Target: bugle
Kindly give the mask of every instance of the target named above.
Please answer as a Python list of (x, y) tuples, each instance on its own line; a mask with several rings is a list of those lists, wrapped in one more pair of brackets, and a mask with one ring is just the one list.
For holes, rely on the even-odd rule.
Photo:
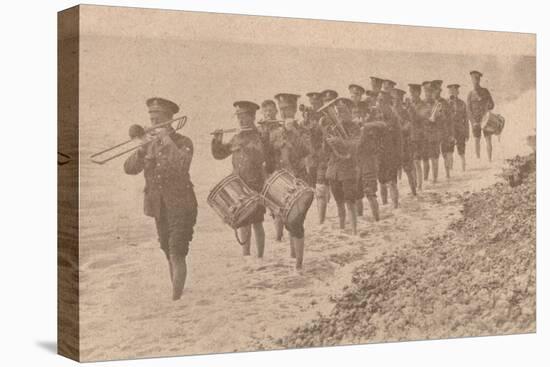
[(90, 158), (93, 163), (100, 164), (104, 164), (116, 158), (133, 151), (153, 142), (161, 139), (165, 135), (161, 134), (155, 134), (155, 130), (172, 126), (173, 123), (176, 123), (174, 130), (179, 130), (185, 126), (187, 121), (187, 116), (183, 116), (154, 125), (143, 129), (144, 134), (138, 139), (132, 138), (116, 145), (91, 155)]

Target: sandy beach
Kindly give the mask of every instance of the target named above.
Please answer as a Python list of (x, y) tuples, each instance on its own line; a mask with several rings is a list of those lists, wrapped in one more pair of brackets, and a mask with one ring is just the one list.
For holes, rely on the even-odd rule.
[(102, 256), (96, 256), (82, 265), (82, 327), (86, 332), (82, 334), (83, 359), (105, 359), (255, 350), (254, 345), (268, 339), (277, 338), (315, 316), (319, 312), (326, 312), (332, 307), (331, 296), (338, 294), (349, 281), (353, 269), (365, 259), (371, 259), (389, 252), (393, 249), (441, 233), (460, 213), (460, 206), (454, 194), (478, 190), (494, 183), (502, 167), (503, 143), (496, 145), (496, 155), (499, 159), (491, 164), (470, 158), (469, 170), (464, 173), (454, 171), (454, 179), (433, 185), (428, 183), (416, 199), (407, 193), (406, 182), (401, 181), (400, 190), (402, 198), (400, 209), (391, 209), (389, 205), (382, 207), (381, 222), (375, 223), (369, 215), (360, 220), (359, 237), (350, 236), (349, 231), (339, 231), (334, 205), (330, 207), (328, 222), (321, 226), (317, 226), (315, 206), (309, 213), (306, 226), (308, 232), (304, 273), (296, 273), (288, 253), (288, 243), (275, 243), (271, 221), (266, 221), (267, 246), (264, 259), (242, 258), (238, 245), (231, 236), (212, 231), (200, 234), (200, 239), (193, 243), (188, 259), (189, 267), (188, 283), (181, 301), (172, 303), (166, 261), (150, 230), (148, 239), (113, 248)]

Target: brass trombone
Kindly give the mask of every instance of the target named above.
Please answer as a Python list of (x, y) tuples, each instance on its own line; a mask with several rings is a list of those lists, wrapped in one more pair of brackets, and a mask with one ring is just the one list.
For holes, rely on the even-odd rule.
[[(147, 140), (127, 148), (126, 146), (137, 141), (134, 137), (121, 143), (91, 155), (90, 158), (92, 162), (101, 165), (123, 155), (138, 149), (153, 142), (161, 139), (163, 135), (154, 134), (154, 131), (163, 128), (170, 126), (176, 122), (175, 131), (182, 129), (186, 124), (187, 120), (187, 116), (181, 116), (144, 129), (144, 136)], [(121, 149), (123, 151), (117, 151)]]

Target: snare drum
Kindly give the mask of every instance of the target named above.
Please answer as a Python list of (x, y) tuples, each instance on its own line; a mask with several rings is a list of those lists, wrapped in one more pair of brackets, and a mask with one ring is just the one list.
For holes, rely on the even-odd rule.
[(215, 186), (211, 191), (206, 201), (214, 210), (222, 220), (234, 229), (247, 225), (250, 218), (255, 215), (262, 205), (262, 200), (259, 194), (248, 187), (242, 179), (234, 174), (230, 174)]
[(304, 218), (312, 202), (314, 195), (314, 190), (310, 187), (304, 181), (297, 178), (285, 169), (274, 172), (265, 182), (261, 195), (264, 201), (265, 206), (269, 208), (274, 214), (280, 216), (285, 224), (294, 223), (302, 218)]

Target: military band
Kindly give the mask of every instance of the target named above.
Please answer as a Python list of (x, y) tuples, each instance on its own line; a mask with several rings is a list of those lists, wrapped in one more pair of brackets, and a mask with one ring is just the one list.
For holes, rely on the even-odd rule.
[[(247, 190), (258, 196), (264, 195), (268, 179), (279, 171), (294, 177), (289, 185), (305, 185), (317, 201), (318, 223), (323, 226), (331, 193), (336, 205), (340, 227), (343, 231), (349, 221), (352, 236), (358, 234), (361, 224), (357, 219), (363, 215), (363, 197), (367, 199), (370, 213), (375, 221), (380, 220), (378, 191), (383, 205), (388, 203), (388, 192), (394, 209), (399, 207), (398, 178), (402, 169), (406, 175), (411, 194), (415, 197), (432, 174), (432, 184), (438, 183), (439, 159), (442, 155), (447, 180), (451, 178), (455, 147), (461, 162), (462, 171), (466, 170), (465, 152), (471, 129), (475, 142), (476, 157), (480, 158), (480, 140), (482, 132), (485, 138), (488, 160), (492, 159), (492, 130), (486, 127), (494, 103), (490, 91), (480, 85), (482, 73), (475, 70), (470, 73), (473, 88), (464, 102), (460, 97), (460, 84), (447, 83), (448, 99), (442, 97), (442, 79), (408, 84), (408, 93), (397, 87), (396, 81), (370, 76), (370, 91), (355, 83), (348, 86), (349, 98), (341, 98), (334, 89), (306, 93), (309, 105), (298, 105), (300, 94), (280, 93), (258, 105), (251, 101), (237, 101), (233, 104), (238, 124), (231, 139), (224, 141), (227, 130), (218, 129), (212, 133), (211, 152), (214, 159), (221, 160), (231, 156), (232, 174), (241, 179)], [(157, 138), (150, 141), (146, 139), (149, 130), (136, 125), (130, 127), (130, 137), (144, 142), (124, 163), (125, 173), (135, 175), (144, 172), (145, 182), (144, 213), (155, 219), (160, 246), (168, 261), (173, 300), (181, 299), (187, 272), (186, 261), (197, 215), (197, 203), (189, 172), (194, 150), (191, 140), (165, 124), (179, 111), (179, 106), (167, 99), (155, 97), (146, 101), (152, 128)], [(275, 223), (276, 240), (282, 241), (284, 227), (288, 233), (291, 257), (295, 259), (295, 269), (302, 269), (304, 260), (305, 234), (304, 223), (310, 203), (299, 203), (298, 215), (288, 216), (288, 210), (269, 208)], [(236, 229), (244, 257), (251, 255), (251, 239), (254, 234), (257, 257), (263, 258), (266, 241), (263, 224), (266, 208), (259, 204)], [(256, 114), (261, 109), (262, 119), (256, 122)], [(298, 109), (302, 119), (297, 118)]]

